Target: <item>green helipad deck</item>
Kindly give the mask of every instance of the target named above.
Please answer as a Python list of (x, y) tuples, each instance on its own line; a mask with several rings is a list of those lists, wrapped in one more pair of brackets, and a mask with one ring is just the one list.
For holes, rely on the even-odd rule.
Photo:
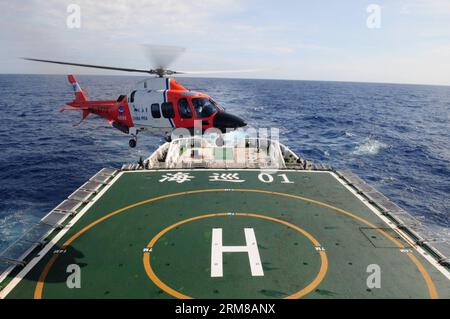
[[(7, 298), (450, 298), (450, 284), (448, 268), (439, 264), (431, 254), (416, 244), (408, 235), (335, 172), (283, 169), (271, 174), (255, 169), (195, 169), (177, 169), (173, 170), (145, 170), (121, 172), (69, 221), (65, 225), (22, 270), (11, 273), (1, 294)], [(71, 287), (78, 279), (81, 288)]]

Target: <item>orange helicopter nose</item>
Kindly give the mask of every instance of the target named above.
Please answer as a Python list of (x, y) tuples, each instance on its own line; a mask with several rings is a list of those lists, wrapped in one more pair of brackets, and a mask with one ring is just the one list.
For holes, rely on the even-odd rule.
[(246, 126), (247, 124), (245, 121), (237, 116), (221, 111), (216, 114), (213, 121), (213, 126), (222, 129), (220, 130), (224, 130), (228, 128), (237, 128)]

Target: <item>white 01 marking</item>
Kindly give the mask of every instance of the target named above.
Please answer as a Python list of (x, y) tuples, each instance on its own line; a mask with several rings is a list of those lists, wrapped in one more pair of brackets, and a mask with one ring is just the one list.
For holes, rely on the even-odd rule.
[(265, 173), (260, 173), (258, 176), (258, 178), (261, 182), (266, 183), (272, 183), (273, 181), (273, 176), (269, 174)]
[(282, 180), (281, 183), (285, 183), (294, 184), (294, 182), (290, 181), (287, 176), (286, 174), (279, 174), (278, 176), (282, 177), (283, 178), (283, 182)]
[[(260, 173), (258, 176), (258, 178), (261, 182), (266, 183), (272, 183), (274, 180), (273, 176), (267, 173)], [(282, 179), (281, 183), (288, 184), (293, 184), (295, 183), (290, 180), (289, 179), (286, 174), (278, 174), (277, 176), (281, 177)]]

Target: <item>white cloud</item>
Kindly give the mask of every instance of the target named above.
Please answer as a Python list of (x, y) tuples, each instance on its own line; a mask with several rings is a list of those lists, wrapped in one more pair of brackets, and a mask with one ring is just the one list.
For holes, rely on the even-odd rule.
[[(149, 67), (149, 63), (141, 47), (144, 43), (173, 44), (193, 48), (201, 48), (203, 43), (210, 41), (220, 41), (222, 27), (217, 19), (241, 11), (241, 0), (135, 0), (131, 1), (121, 0), (102, 1), (84, 0), (28, 0), (21, 2), (0, 2), (0, 11), (7, 12), (9, 16), (0, 18), (0, 40), (8, 45), (8, 52), (1, 52), (0, 58), (9, 58), (0, 67), (8, 66), (17, 56), (30, 56), (99, 64), (108, 64), (133, 67)], [(78, 4), (81, 9), (81, 29), (70, 29), (66, 27), (67, 6), (72, 3)], [(27, 64), (26, 66), (37, 71), (48, 70), (53, 73), (58, 67)], [(13, 24), (15, 28), (14, 33), (6, 31)], [(189, 64), (182, 67), (190, 68)], [(88, 69), (80, 69), (84, 72)]]
[[(384, 4), (383, 10), (387, 27), (369, 34), (364, 26), (365, 7), (360, 10), (361, 15), (356, 22), (348, 8), (356, 9), (353, 4), (343, 8), (337, 6), (333, 17), (340, 17), (337, 25), (336, 20), (322, 18), (323, 6), (312, 5), (305, 0), (294, 10), (292, 6), (266, 2), (235, 0), (115, 0), (105, 1), (83, 0), (36, 0), (10, 1), (0, 0), (0, 41), (6, 50), (0, 50), (0, 72), (14, 72), (51, 73), (74, 72), (74, 69), (19, 61), (17, 56), (27, 56), (85, 63), (141, 68), (150, 68), (151, 64), (140, 47), (145, 43), (179, 45), (187, 48), (186, 53), (170, 68), (189, 70), (261, 69), (265, 72), (240, 75), (248, 77), (337, 80), (406, 82), (450, 84), (449, 47), (448, 20), (441, 18), (450, 16), (450, 0), (413, 0)], [(81, 6), (81, 29), (68, 29), (66, 25), (67, 7), (72, 2)], [(100, 71), (79, 68), (75, 72), (86, 73), (99, 73)], [(410, 16), (400, 16), (400, 8)], [(442, 19), (435, 22), (434, 12)]]
[[(115, 0), (105, 1), (79, 0), (74, 2), (81, 7), (82, 27), (90, 31), (103, 32), (118, 32), (122, 35), (134, 36), (152, 33), (156, 34), (160, 33), (167, 34), (167, 32), (183, 34), (189, 34), (208, 31), (208, 24), (212, 18), (219, 14), (226, 14), (240, 10), (240, 1), (236, 0), (185, 0), (181, 1), (171, 0)], [(65, 21), (67, 5), (75, 1), (69, 0), (34, 0), (34, 6), (33, 11), (46, 12), (46, 16), (52, 20)]]
[(450, 14), (450, 1), (446, 0), (407, 0), (402, 3), (400, 13), (406, 15), (446, 15)]
[(279, 53), (284, 54), (292, 54), (296, 52), (296, 50), (294, 48), (290, 47), (275, 47), (274, 50)]

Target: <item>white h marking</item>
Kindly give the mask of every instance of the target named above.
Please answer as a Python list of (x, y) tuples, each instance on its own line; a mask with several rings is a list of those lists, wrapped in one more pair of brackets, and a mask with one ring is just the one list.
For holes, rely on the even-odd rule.
[(222, 239), (222, 228), (213, 228), (212, 231), (211, 263), (211, 277), (223, 277), (223, 252), (247, 252), (248, 254), (251, 272), (252, 276), (264, 276), (264, 274), (260, 257), (256, 239), (254, 231), (252, 228), (245, 228), (244, 230), (246, 242), (246, 246), (223, 246)]

